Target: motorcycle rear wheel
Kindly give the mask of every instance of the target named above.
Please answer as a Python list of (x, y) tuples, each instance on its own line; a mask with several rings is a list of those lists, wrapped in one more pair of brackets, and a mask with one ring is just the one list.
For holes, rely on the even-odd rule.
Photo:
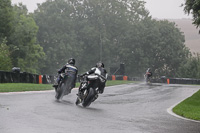
[(61, 85), (59, 85), (57, 89), (56, 96), (55, 96), (57, 100), (60, 100), (62, 98), (64, 89), (64, 83), (61, 83)]

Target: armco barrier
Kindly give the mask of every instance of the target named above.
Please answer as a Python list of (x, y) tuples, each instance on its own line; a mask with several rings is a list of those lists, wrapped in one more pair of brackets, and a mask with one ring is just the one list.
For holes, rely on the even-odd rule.
[(200, 79), (185, 78), (168, 78), (164, 77), (166, 78), (154, 79), (150, 80), (153, 82), (151, 83), (160, 83), (175, 84), (200, 84)]
[(123, 80), (123, 75), (115, 75), (117, 81), (118, 80)]
[(200, 84), (200, 79), (184, 78), (169, 78), (169, 83), (172, 84)]
[[(154, 79), (152, 77), (151, 82), (154, 83), (159, 83), (174, 84), (200, 84), (200, 79), (186, 78), (169, 78), (161, 76), (163, 77)], [(128, 77), (120, 75), (114, 75), (116, 76), (116, 80), (125, 80), (126, 78), (130, 81), (142, 81), (145, 79), (138, 77), (132, 77), (126, 76)]]

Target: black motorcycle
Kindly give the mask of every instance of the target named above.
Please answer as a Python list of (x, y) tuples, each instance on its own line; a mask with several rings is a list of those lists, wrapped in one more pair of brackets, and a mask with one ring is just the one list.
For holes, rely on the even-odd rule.
[(71, 93), (73, 80), (67, 73), (61, 73), (61, 81), (59, 83), (57, 88), (55, 88), (56, 94), (55, 98), (58, 100), (61, 100), (64, 95), (69, 95), (67, 94)]
[[(89, 75), (81, 77), (79, 77), (81, 83), (80, 84), (79, 90), (81, 91), (81, 97), (79, 94), (76, 100), (76, 105), (80, 104), (81, 102), (83, 107), (87, 107), (98, 98), (99, 90), (98, 91), (98, 86), (100, 82), (106, 82), (106, 78), (100, 75), (97, 74), (93, 75)], [(95, 84), (93, 84), (94, 82), (95, 80)]]

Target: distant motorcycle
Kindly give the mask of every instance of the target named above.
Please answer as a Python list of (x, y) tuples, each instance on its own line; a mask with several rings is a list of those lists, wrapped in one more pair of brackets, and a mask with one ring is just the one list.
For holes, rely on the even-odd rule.
[(60, 82), (59, 83), (57, 88), (55, 88), (56, 94), (55, 98), (58, 100), (61, 100), (62, 99), (64, 95), (69, 95), (67, 94), (71, 93), (72, 86), (73, 80), (67, 73), (61, 73), (61, 77), (62, 77)]
[(81, 102), (83, 107), (87, 107), (98, 98), (99, 91), (98, 90), (98, 85), (93, 85), (91, 81), (94, 80), (96, 80), (96, 83), (102, 82), (106, 82), (106, 78), (100, 75), (96, 74), (94, 75), (89, 75), (81, 77), (80, 78), (80, 83), (81, 81), (80, 85), (79, 90), (82, 90), (83, 91), (81, 96), (78, 96), (76, 100), (76, 105), (80, 104)]
[(152, 75), (150, 72), (145, 72), (147, 73), (144, 75), (145, 82), (147, 83), (151, 83), (150, 78), (151, 74)]

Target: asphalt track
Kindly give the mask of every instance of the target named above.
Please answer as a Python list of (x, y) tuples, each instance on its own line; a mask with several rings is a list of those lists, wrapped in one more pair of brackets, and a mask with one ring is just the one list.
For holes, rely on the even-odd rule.
[(98, 99), (88, 108), (84, 108), (80, 106), (76, 106), (75, 104), (77, 89), (72, 90), (72, 93), (64, 97), (61, 102), (57, 102), (54, 97), (55, 93), (54, 91), (34, 92), (6, 93), (0, 93), (0, 133), (80, 133), (153, 133), (200, 133), (200, 123), (198, 122), (182, 119), (168, 113), (170, 108), (175, 104), (190, 96), (200, 89), (200, 86), (180, 85), (156, 84), (147, 85), (143, 83), (141, 84), (129, 84), (110, 87), (106, 87), (104, 94), (100, 95)]

